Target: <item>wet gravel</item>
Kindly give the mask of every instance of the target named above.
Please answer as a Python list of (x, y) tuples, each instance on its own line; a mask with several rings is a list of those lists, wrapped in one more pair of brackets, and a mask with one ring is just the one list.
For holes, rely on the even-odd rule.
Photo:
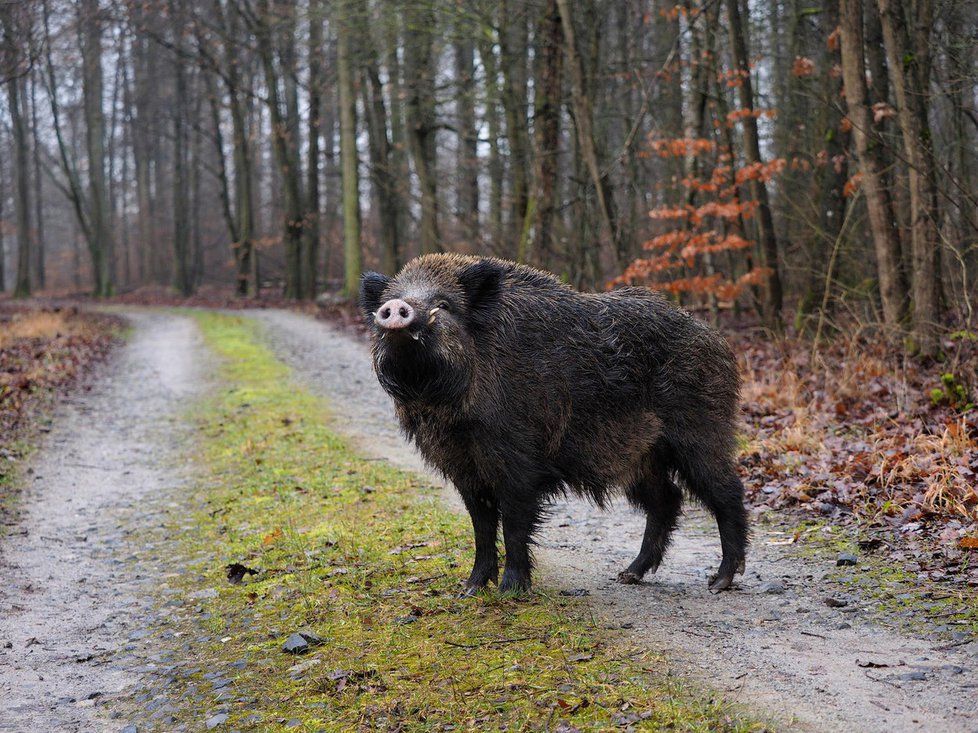
[(27, 470), (20, 522), (0, 546), (0, 731), (85, 731), (122, 730), (127, 722), (103, 717), (108, 702), (124, 694), (165, 660), (163, 652), (147, 649), (144, 642), (159, 620), (152, 588), (163, 563), (145, 543), (144, 529), (157, 522), (170, 498), (179, 496), (183, 425), (179, 415), (200, 384), (199, 361), (203, 350), (191, 319), (150, 313), (128, 313), (134, 335), (107, 366), (92, 391), (71, 397), (57, 408), (51, 428)]
[[(747, 572), (732, 592), (711, 596), (705, 585), (720, 558), (719, 543), (711, 520), (699, 509), (688, 512), (660, 571), (640, 586), (623, 586), (613, 581), (640, 546), (644, 520), (622, 504), (605, 512), (583, 501), (573, 500), (556, 503), (539, 538), (537, 588), (584, 596), (606, 624), (627, 629), (636, 641), (667, 652), (676, 672), (687, 674), (789, 727), (803, 730), (874, 731), (978, 731), (978, 684), (973, 680), (978, 661), (978, 643), (961, 643), (948, 649), (945, 640), (908, 637), (869, 619), (871, 607), (854, 592), (841, 590), (828, 576), (837, 570), (835, 557), (806, 560), (793, 557), (785, 545), (785, 535), (776, 524), (756, 523)], [(265, 326), (264, 336), (277, 355), (291, 365), (310, 389), (330, 400), (336, 427), (351, 437), (364, 452), (411, 470), (425, 472), (424, 463), (399, 435), (390, 402), (371, 374), (367, 345), (357, 337), (301, 314), (270, 310), (247, 313)], [(435, 492), (452, 506), (461, 508), (455, 492), (443, 489)], [(442, 486), (437, 477), (427, 473), (434, 486)], [(858, 565), (847, 569), (856, 574), (864, 572)]]

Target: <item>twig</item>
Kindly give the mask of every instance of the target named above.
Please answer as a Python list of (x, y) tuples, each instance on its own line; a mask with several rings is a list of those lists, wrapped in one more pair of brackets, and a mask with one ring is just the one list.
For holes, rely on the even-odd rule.
[(445, 643), (454, 647), (466, 649), (472, 649), (484, 646), (500, 645), (504, 644), (513, 643), (530, 640), (536, 640), (540, 637), (532, 636), (522, 637), (504, 639), (499, 639), (489, 640), (472, 644), (463, 644), (445, 640)]
[(800, 633), (807, 636), (819, 638), (824, 640), (828, 640), (826, 636), (811, 632), (801, 631)]

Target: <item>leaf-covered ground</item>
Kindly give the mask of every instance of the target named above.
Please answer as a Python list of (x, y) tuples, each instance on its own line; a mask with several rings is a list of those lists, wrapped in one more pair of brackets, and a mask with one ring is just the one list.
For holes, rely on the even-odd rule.
[(17, 465), (27, 451), (32, 417), (52, 395), (68, 388), (106, 357), (121, 332), (121, 322), (109, 316), (80, 312), (75, 308), (17, 306), (7, 303), (0, 305), (0, 519), (12, 509), (13, 494), (9, 486)]
[(857, 337), (839, 338), (815, 351), (810, 342), (798, 340), (775, 341), (745, 332), (731, 334), (744, 374), (745, 435), (743, 457), (750, 500), (762, 510), (795, 508), (826, 523), (848, 526), (858, 532), (864, 550), (881, 552), (913, 577), (975, 588), (978, 584), (978, 426), (978, 376), (978, 335), (963, 330), (945, 341), (945, 362), (927, 365), (897, 358), (880, 342)]
[[(196, 599), (160, 636), (163, 646), (192, 636), (194, 657), (184, 662), (171, 690), (184, 722), (234, 728), (310, 730), (589, 730), (622, 727), (691, 730), (756, 730), (762, 727), (669, 672), (667, 662), (650, 650), (631, 648), (621, 632), (599, 626), (578, 599), (536, 593), (529, 599), (504, 598), (492, 593), (469, 600), (456, 597), (472, 556), (467, 521), (440, 506), (416, 477), (357, 455), (329, 429), (324, 405), (294, 384), (286, 367), (257, 342), (252, 325), (234, 317), (203, 313), (198, 319), (208, 342), (221, 358), (219, 396), (196, 411), (200, 437), (196, 445), (202, 477), (195, 516), (175, 515), (169, 531), (180, 555), (190, 559), (190, 572), (168, 574), (163, 591), (168, 597)], [(282, 650), (290, 639), (305, 650), (296, 655)]]

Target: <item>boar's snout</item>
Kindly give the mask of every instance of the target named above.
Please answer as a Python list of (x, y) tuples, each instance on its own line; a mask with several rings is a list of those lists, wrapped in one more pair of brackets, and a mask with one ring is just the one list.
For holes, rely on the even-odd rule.
[(384, 329), (393, 330), (405, 329), (413, 323), (415, 319), (415, 312), (411, 305), (401, 299), (391, 299), (382, 305), (376, 313), (375, 319), (378, 326)]

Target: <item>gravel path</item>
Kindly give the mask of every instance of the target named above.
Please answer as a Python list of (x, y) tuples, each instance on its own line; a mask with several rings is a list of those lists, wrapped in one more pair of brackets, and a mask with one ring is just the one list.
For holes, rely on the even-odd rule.
[[(608, 623), (631, 628), (635, 638), (668, 653), (679, 669), (788, 726), (802, 730), (875, 731), (978, 731), (978, 642), (940, 651), (938, 641), (906, 637), (865, 620), (866, 608), (857, 597), (838, 597), (838, 589), (825, 578), (835, 567), (832, 561), (803, 561), (789, 557), (776, 530), (756, 525), (747, 573), (735, 591), (714, 596), (706, 591), (706, 578), (721, 556), (715, 532), (701, 511), (687, 515), (661, 570), (641, 586), (622, 586), (612, 581), (640, 546), (643, 520), (623, 506), (606, 513), (578, 500), (556, 504), (539, 540), (537, 586), (590, 594), (593, 608)], [(293, 367), (310, 389), (330, 399), (337, 427), (355, 440), (362, 451), (412, 470), (426, 472), (422, 461), (398, 434), (390, 402), (373, 377), (366, 345), (355, 337), (307, 317), (284, 311), (255, 311), (248, 314), (266, 326), (265, 337), (279, 356)], [(824, 601), (829, 594), (849, 605), (831, 609)], [(441, 495), (456, 508), (461, 506), (453, 491)]]
[(101, 703), (133, 685), (147, 666), (139, 642), (155, 619), (153, 587), (160, 563), (134, 565), (130, 560), (149, 548), (136, 546), (130, 537), (155, 523), (165, 502), (179, 485), (181, 423), (178, 417), (202, 380), (198, 364), (204, 350), (191, 319), (148, 312), (126, 312), (134, 335), (105, 369), (94, 390), (68, 399), (57, 411), (52, 428), (32, 462), (22, 500), (22, 522), (0, 546), (0, 731), (95, 731), (123, 729), (124, 721), (109, 721), (101, 716)]

